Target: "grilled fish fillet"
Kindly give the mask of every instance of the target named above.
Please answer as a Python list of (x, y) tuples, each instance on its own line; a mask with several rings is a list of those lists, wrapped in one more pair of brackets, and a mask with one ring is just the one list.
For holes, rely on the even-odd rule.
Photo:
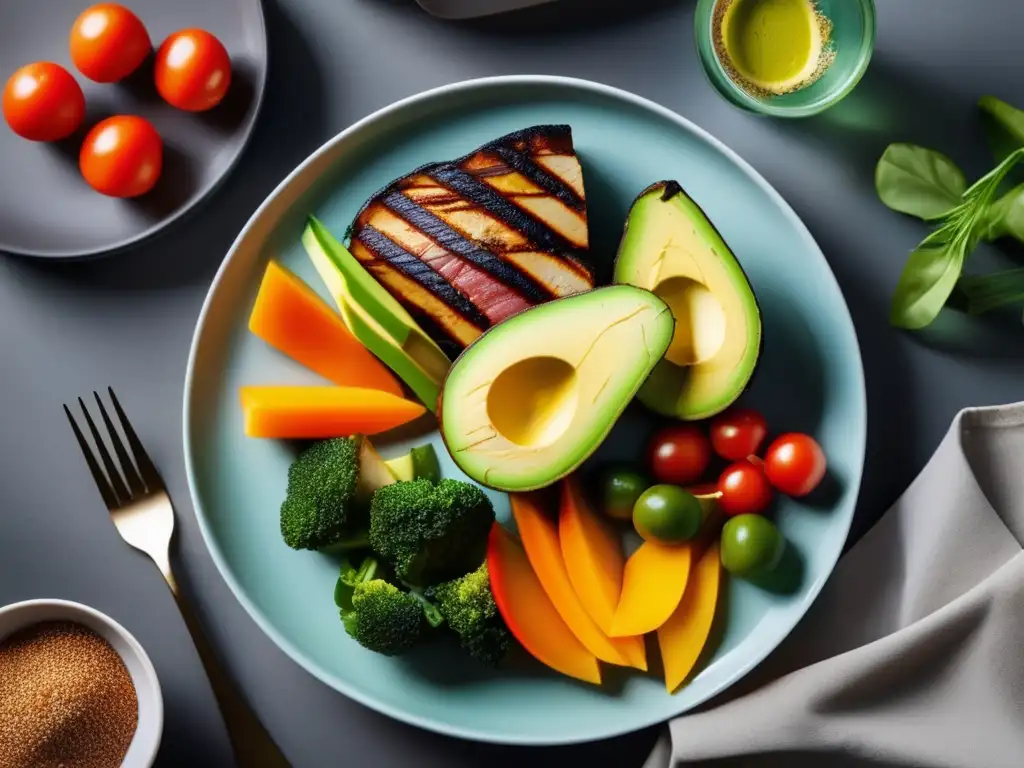
[(497, 139), (456, 161), (428, 164), (389, 184), (364, 205), (350, 229), (352, 253), (398, 301), (402, 303), (446, 353), (453, 356), (491, 326), (533, 305), (593, 288), (594, 278), (588, 262), (588, 226), (582, 169), (574, 152), (570, 126), (535, 126)]

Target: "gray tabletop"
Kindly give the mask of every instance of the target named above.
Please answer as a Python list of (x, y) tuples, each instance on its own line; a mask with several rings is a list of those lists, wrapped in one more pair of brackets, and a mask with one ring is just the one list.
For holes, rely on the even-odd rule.
[[(1017, 0), (878, 0), (878, 50), (859, 89), (831, 113), (801, 122), (773, 122), (738, 112), (715, 95), (700, 73), (692, 41), (693, 0), (570, 0), (500, 19), (457, 24), (430, 19), (410, 0), (267, 0), (271, 68), (264, 113), (240, 167), (210, 202), (159, 239), (108, 259), (64, 265), (0, 259), (0, 604), (36, 597), (59, 597), (89, 603), (124, 623), (150, 651), (164, 687), (168, 718), (159, 766), (230, 765), (227, 743), (212, 695), (175, 606), (156, 569), (117, 539), (60, 411), (60, 403), (112, 384), (169, 483), (179, 511), (180, 551), (190, 592), (228, 666), (295, 767), (340, 763), (362, 766), (563, 766), (568, 758), (595, 765), (640, 766), (655, 736), (653, 730), (598, 745), (533, 751), (472, 744), (429, 734), (388, 720), (325, 687), (287, 659), (261, 632), (234, 600), (204, 548), (193, 516), (184, 476), (180, 416), (185, 364), (194, 323), (214, 271), (248, 216), (284, 175), (326, 139), (367, 113), (419, 90), (472, 77), (524, 73), (562, 74), (602, 81), (659, 101), (698, 123), (743, 155), (788, 199), (818, 240), (838, 277), (857, 326), (866, 368), (869, 408), (868, 462), (854, 536), (861, 534), (901, 492), (936, 447), (954, 413), (964, 406), (1024, 400), (1024, 330), (1008, 318), (968, 323), (945, 318), (926, 336), (908, 337), (886, 326), (887, 304), (906, 254), (924, 234), (920, 224), (885, 210), (873, 195), (872, 168), (888, 141), (908, 140), (947, 151), (975, 177), (990, 165), (973, 103), (987, 92), (1024, 106), (1020, 34), (1024, 27), (1024, 5)], [(985, 250), (970, 266), (981, 270), (1006, 261), (1007, 255)]]

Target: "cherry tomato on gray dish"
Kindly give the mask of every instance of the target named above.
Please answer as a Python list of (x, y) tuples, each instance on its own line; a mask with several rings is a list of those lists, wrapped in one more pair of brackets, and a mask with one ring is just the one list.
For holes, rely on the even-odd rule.
[(712, 456), (710, 440), (701, 428), (695, 425), (669, 426), (660, 430), (651, 438), (648, 451), (648, 459), (652, 475), (658, 482), (684, 486), (699, 482), (710, 463)]
[(774, 440), (766, 452), (764, 460), (764, 471), (770, 483), (782, 493), (796, 497), (807, 495), (819, 485), (827, 470), (827, 461), (824, 453), (818, 442), (808, 435), (800, 433), (787, 433)]
[(757, 454), (767, 435), (767, 426), (765, 418), (758, 412), (748, 408), (732, 408), (713, 418), (710, 425), (710, 441), (716, 453), (723, 458), (732, 461), (738, 461)]
[(763, 512), (771, 502), (773, 495), (772, 487), (767, 478), (759, 460), (755, 461), (740, 460), (726, 468), (719, 478), (718, 489), (721, 495), (718, 500), (719, 506), (727, 515), (756, 514)]

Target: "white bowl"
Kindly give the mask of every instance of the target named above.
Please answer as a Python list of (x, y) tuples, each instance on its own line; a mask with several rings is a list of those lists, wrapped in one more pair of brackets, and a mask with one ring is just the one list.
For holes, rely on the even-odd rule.
[(147, 654), (135, 638), (122, 625), (100, 612), (83, 604), (55, 599), (38, 599), (16, 603), (0, 608), (0, 641), (16, 631), (43, 621), (73, 621), (81, 624), (105, 638), (121, 657), (130, 673), (138, 698), (138, 726), (123, 762), (123, 768), (149, 768), (155, 760), (161, 739), (163, 726), (163, 703), (160, 685), (154, 668)]

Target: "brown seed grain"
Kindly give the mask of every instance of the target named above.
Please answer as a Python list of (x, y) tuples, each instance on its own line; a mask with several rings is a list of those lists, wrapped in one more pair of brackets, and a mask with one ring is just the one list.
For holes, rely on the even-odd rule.
[(0, 768), (119, 768), (138, 726), (138, 702), (136, 690), (124, 662), (110, 644), (97, 633), (78, 623), (62, 621), (38, 623), (15, 633), (0, 642)]

